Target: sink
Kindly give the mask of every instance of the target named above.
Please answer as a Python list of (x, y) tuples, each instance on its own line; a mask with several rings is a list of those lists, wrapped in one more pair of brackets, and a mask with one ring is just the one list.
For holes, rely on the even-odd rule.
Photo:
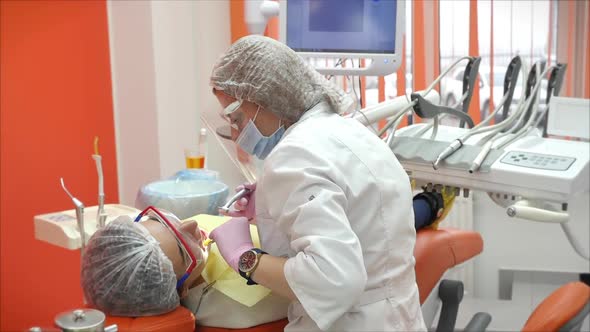
[(144, 185), (138, 192), (135, 204), (137, 208), (142, 210), (151, 205), (155, 207), (167, 210), (173, 213), (181, 220), (200, 214), (218, 215), (218, 207), (223, 205), (227, 199), (228, 191), (228, 186), (220, 181), (208, 180), (177, 180), (172, 179), (157, 181)]

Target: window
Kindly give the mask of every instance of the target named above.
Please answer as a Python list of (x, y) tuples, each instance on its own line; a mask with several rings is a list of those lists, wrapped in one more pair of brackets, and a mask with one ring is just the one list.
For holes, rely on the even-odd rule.
[[(554, 2), (547, 0), (520, 0), (500, 1), (478, 0), (478, 27), (479, 55), (482, 59), (479, 70), (480, 76), (480, 107), (482, 119), (490, 113), (490, 100), (496, 103), (502, 99), (504, 75), (509, 63), (514, 56), (520, 55), (526, 67), (527, 74), (532, 65), (540, 60), (555, 63), (555, 38), (555, 29), (556, 11)], [(440, 61), (441, 71), (458, 59), (469, 54), (469, 1), (453, 1), (440, 1)], [(441, 83), (441, 101), (447, 105), (460, 98), (462, 90), (457, 82), (462, 80), (462, 71), (451, 78), (445, 78)], [(518, 85), (513, 96), (516, 103), (524, 91)], [(543, 99), (545, 94), (541, 91)]]

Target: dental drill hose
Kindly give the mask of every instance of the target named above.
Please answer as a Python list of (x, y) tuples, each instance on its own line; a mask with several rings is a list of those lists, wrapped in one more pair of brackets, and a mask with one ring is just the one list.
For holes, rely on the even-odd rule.
[(487, 141), (480, 152), (476, 157), (472, 163), (471, 167), (469, 169), (469, 173), (473, 173), (478, 170), (485, 159), (488, 155), (491, 150), (491, 149), (493, 142), (491, 141)]

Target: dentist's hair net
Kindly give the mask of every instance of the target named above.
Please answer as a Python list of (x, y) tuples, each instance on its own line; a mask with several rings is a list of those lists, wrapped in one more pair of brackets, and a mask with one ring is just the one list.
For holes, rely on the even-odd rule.
[(254, 103), (282, 118), (297, 122), (304, 112), (325, 100), (331, 107), (332, 111), (339, 113), (348, 111), (353, 105), (352, 99), (347, 96), (343, 90), (335, 86), (315, 70), (290, 48), (276, 40), (266, 37), (254, 35), (250, 35), (240, 39), (234, 43), (218, 61), (214, 67), (210, 81), (212, 86), (239, 100), (246, 100)]
[(110, 315), (123, 316), (145, 316), (162, 314), (174, 310), (179, 304), (179, 298), (176, 288), (177, 279), (171, 262), (161, 249), (158, 243), (144, 226), (133, 222), (129, 216), (121, 216), (101, 228), (90, 238), (82, 258), (81, 277), (83, 291), (89, 304)]

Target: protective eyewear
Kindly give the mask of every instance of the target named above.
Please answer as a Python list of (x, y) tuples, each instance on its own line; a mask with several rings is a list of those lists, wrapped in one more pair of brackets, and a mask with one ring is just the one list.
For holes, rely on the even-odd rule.
[[(165, 226), (172, 234), (175, 238), (184, 256), (189, 258), (190, 263), (182, 277), (177, 282), (177, 289), (179, 289), (187, 279), (199, 262), (189, 248), (187, 243), (182, 235), (170, 220), (176, 221), (180, 225), (180, 220), (173, 214), (164, 210), (159, 210), (152, 206), (149, 206), (136, 217), (134, 221), (137, 222), (148, 220), (156, 220)], [(148, 219), (141, 220), (144, 216)]]
[(236, 111), (241, 107), (242, 103), (242, 101), (240, 100), (236, 100), (225, 108), (222, 112), (221, 115), (226, 121), (230, 123), (231, 126), (237, 128), (244, 120), (244, 113)]

